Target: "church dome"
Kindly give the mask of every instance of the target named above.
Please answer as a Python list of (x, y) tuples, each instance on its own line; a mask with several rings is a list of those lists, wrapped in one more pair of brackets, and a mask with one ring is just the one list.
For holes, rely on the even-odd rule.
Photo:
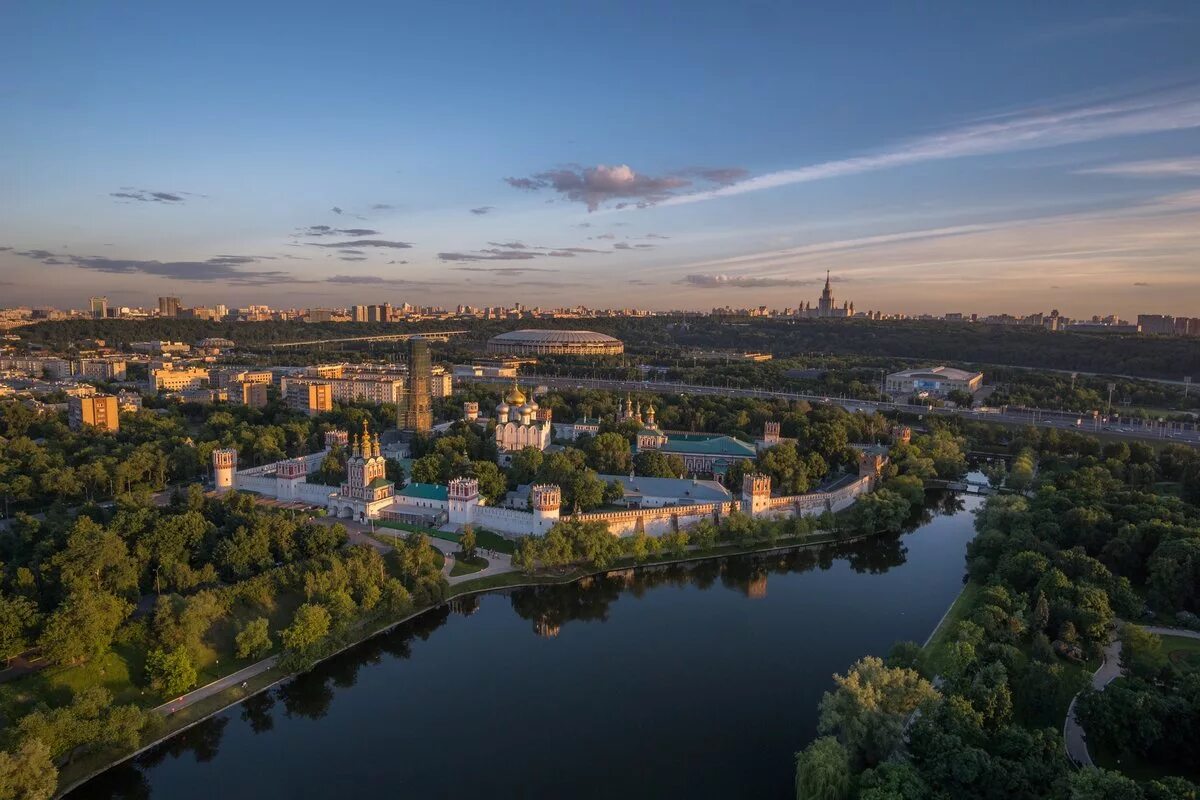
[(505, 401), (511, 406), (520, 406), (524, 404), (526, 399), (524, 394), (515, 383), (512, 388), (505, 397)]

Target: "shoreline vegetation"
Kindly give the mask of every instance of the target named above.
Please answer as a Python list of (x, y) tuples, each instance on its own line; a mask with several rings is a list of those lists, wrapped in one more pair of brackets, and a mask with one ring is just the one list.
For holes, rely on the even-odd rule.
[[(1194, 800), (1200, 752), (1193, 732), (1200, 708), (1200, 646), (1143, 630), (1137, 622), (1199, 630), (1200, 542), (1200, 456), (1192, 449), (1109, 442), (1074, 433), (1065, 435), (1028, 429), (1005, 444), (1015, 458), (1003, 479), (1020, 493), (992, 494), (976, 514), (976, 535), (966, 549), (967, 584), (924, 644), (897, 642), (884, 659), (870, 655), (851, 665), (819, 703), (818, 737), (796, 756), (796, 797), (833, 800), (947, 797), (1023, 797), (1056, 800)], [(1064, 745), (1063, 723), (1075, 695), (1077, 715), (1099, 768), (1075, 769)], [(1106, 685), (1092, 683), (1115, 627), (1122, 643), (1117, 676)]]

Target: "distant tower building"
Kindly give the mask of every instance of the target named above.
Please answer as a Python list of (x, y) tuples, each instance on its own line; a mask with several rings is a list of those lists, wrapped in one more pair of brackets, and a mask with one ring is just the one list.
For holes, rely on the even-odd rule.
[(432, 406), (431, 397), (432, 367), (428, 341), (419, 337), (408, 340), (408, 372), (404, 396), (399, 404), (398, 413), (398, 427), (406, 431), (422, 433), (430, 431), (432, 427)]
[(159, 313), (160, 317), (173, 318), (178, 316), (181, 304), (180, 297), (164, 296), (158, 298)]
[(103, 319), (107, 317), (107, 312), (108, 308), (107, 301), (107, 297), (102, 296), (92, 297), (89, 299), (90, 312), (93, 319)]
[(818, 305), (818, 316), (824, 318), (833, 316), (833, 312), (835, 303), (831, 287), (830, 271), (827, 271), (827, 278)]
[(469, 401), (463, 403), (463, 416), (465, 421), (470, 422), (475, 422), (479, 416), (479, 403), (474, 401)]
[(325, 431), (324, 438), (324, 445), (326, 450), (331, 450), (337, 447), (347, 447), (349, 443), (349, 435), (347, 431), (338, 429)]
[(769, 505), (771, 490), (771, 481), (770, 476), (757, 473), (748, 473), (743, 476), (742, 499), (742, 510), (750, 516), (757, 516), (769, 510)]
[(214, 486), (217, 491), (228, 491), (234, 489), (234, 478), (237, 462), (237, 450), (232, 448), (214, 449), (212, 455)]

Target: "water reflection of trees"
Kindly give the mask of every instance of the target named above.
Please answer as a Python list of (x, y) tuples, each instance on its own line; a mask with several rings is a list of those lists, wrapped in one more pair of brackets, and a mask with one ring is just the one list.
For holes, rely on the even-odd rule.
[(282, 684), (276, 691), (287, 715), (317, 720), (326, 715), (335, 695), (334, 688), (350, 688), (356, 684), (359, 670), (364, 666), (381, 663), (384, 653), (400, 660), (411, 656), (411, 641), (416, 638), (425, 640), (450, 617), (451, 609), (443, 606), (424, 613), (386, 634), (369, 639), (332, 658), (320, 663), (310, 670)]
[(573, 621), (606, 621), (612, 603), (625, 593), (638, 597), (657, 588), (690, 586), (706, 590), (717, 584), (753, 599), (766, 596), (769, 576), (807, 572), (818, 568), (829, 569), (836, 560), (843, 559), (857, 572), (879, 573), (904, 563), (907, 551), (898, 535), (814, 548), (805, 548), (684, 563), (614, 571), (565, 585), (522, 588), (510, 591), (510, 601), (517, 616), (532, 622), (534, 631), (540, 635), (556, 636), (563, 624)]
[(265, 691), (247, 698), (241, 705), (241, 719), (246, 722), (252, 731), (257, 734), (267, 732), (274, 728), (274, 720), (270, 712), (276, 703), (273, 692)]
[(948, 492), (931, 492), (925, 505), (915, 509), (902, 534), (872, 536), (858, 541), (686, 563), (614, 571), (566, 585), (533, 587), (511, 590), (509, 596), (513, 609), (521, 618), (531, 621), (535, 632), (544, 636), (556, 636), (567, 621), (606, 621), (612, 603), (625, 592), (639, 597), (656, 588), (692, 586), (705, 591), (716, 584), (754, 599), (766, 596), (770, 575), (801, 573), (815, 569), (829, 570), (837, 560), (843, 560), (857, 573), (880, 574), (905, 563), (909, 554), (903, 538), (940, 516), (957, 514), (965, 508), (961, 496)]

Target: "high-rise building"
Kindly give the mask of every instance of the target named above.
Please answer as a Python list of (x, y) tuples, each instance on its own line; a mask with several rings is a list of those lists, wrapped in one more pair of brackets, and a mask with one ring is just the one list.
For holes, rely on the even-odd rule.
[(327, 411), (331, 411), (333, 406), (333, 395), (331, 383), (325, 381), (301, 378), (297, 379), (288, 378), (285, 385), (285, 401), (288, 407), (305, 413), (311, 416)]
[(243, 381), (235, 381), (228, 386), (229, 398), (231, 402), (255, 408), (262, 408), (266, 406), (269, 400), (268, 389), (269, 384)]
[(173, 318), (179, 315), (181, 301), (179, 297), (166, 296), (158, 298), (159, 315), (162, 317), (168, 317)]
[(87, 397), (68, 397), (68, 408), (69, 424), (72, 430), (80, 430), (87, 426), (92, 426), (107, 431), (114, 432), (119, 429), (119, 413), (117, 396), (98, 394)]
[(427, 433), (432, 427), (431, 377), (432, 367), (428, 341), (419, 336), (408, 341), (408, 372), (404, 395), (398, 406), (398, 427), (406, 431)]
[(1175, 319), (1173, 316), (1157, 314), (1139, 314), (1137, 318), (1137, 326), (1142, 334), (1169, 335), (1175, 333)]
[(365, 305), (353, 305), (353, 322), (368, 322), (368, 307)]
[(371, 305), (366, 307), (367, 313), (367, 321), (372, 322), (391, 322), (392, 308), (390, 303), (383, 303), (385, 304)]
[(91, 315), (93, 319), (103, 319), (107, 316), (108, 308), (107, 297), (102, 296), (91, 297), (89, 301)]

